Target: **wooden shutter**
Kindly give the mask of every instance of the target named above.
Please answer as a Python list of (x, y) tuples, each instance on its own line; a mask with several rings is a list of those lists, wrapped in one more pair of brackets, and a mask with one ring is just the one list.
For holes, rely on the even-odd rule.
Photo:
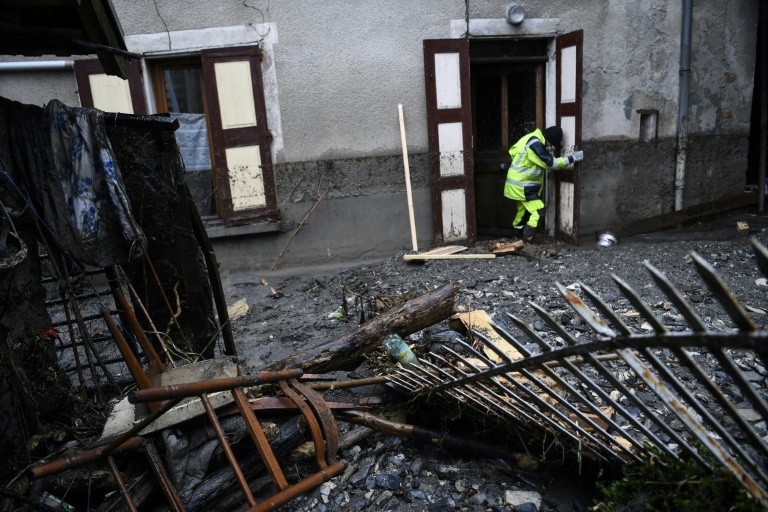
[(140, 115), (147, 115), (145, 96), (143, 91), (141, 67), (139, 61), (129, 61), (128, 66), (128, 79), (124, 80), (115, 76), (105, 74), (102, 66), (99, 60), (81, 60), (75, 61), (75, 73), (81, 105), (88, 108), (95, 108), (107, 112), (115, 112)]
[(467, 39), (424, 40), (424, 55), (427, 108), (430, 179), (432, 186), (433, 223), (436, 243), (463, 240), (474, 241), (476, 234), (474, 206), (473, 158), (469, 69), (469, 43)]
[(242, 224), (258, 220), (276, 220), (278, 216), (274, 186), (270, 146), (271, 138), (267, 125), (261, 68), (261, 52), (257, 46), (202, 51), (201, 56), (209, 125), (213, 150), (213, 166), (219, 214), (227, 226)]
[[(563, 129), (563, 154), (567, 155), (581, 148), (581, 125), (582, 115), (581, 108), (582, 86), (582, 51), (583, 31), (576, 31), (556, 37), (556, 124)], [(556, 190), (555, 235), (559, 238), (574, 244), (578, 244), (579, 226), (579, 163), (571, 170), (554, 172)]]

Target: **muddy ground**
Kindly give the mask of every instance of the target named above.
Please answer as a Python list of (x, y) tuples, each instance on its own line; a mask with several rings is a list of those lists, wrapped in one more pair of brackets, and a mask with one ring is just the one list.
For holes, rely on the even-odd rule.
[[(528, 303), (532, 301), (547, 308), (564, 305), (554, 283), (568, 285), (581, 281), (609, 301), (620, 293), (610, 275), (615, 274), (624, 279), (651, 306), (665, 300), (642, 265), (646, 260), (660, 270), (681, 290), (710, 327), (718, 331), (732, 326), (722, 309), (706, 288), (689, 257), (693, 250), (711, 262), (742, 304), (748, 307), (760, 329), (766, 329), (766, 284), (756, 264), (750, 237), (768, 245), (768, 216), (749, 210), (740, 210), (690, 223), (677, 228), (618, 240), (618, 244), (604, 248), (589, 240), (574, 248), (537, 235), (537, 255), (508, 255), (493, 259), (435, 260), (420, 264), (405, 263), (401, 253), (384, 260), (341, 268), (285, 270), (259, 274), (222, 275), (229, 305), (244, 300), (250, 309), (232, 322), (239, 355), (248, 367), (255, 370), (306, 348), (308, 343), (334, 339), (356, 328), (362, 318), (405, 298), (417, 296), (451, 282), (458, 283), (458, 311), (481, 309), (492, 315), (510, 312), (531, 323), (537, 319)], [(532, 471), (521, 471), (505, 460), (460, 456), (375, 432), (340, 454), (352, 464), (344, 475), (287, 505), (281, 510), (383, 510), (406, 511), (429, 510), (585, 510), (593, 500), (595, 473), (579, 475), (575, 466), (544, 466)], [(450, 330), (447, 320), (413, 335), (407, 341), (415, 345), (436, 343)], [(382, 370), (369, 361), (352, 371), (337, 373), (339, 379), (370, 375)], [(368, 388), (344, 397), (355, 400), (366, 394), (388, 395), (388, 390)], [(468, 249), (467, 253), (484, 252), (497, 240), (486, 240)], [(738, 220), (750, 225), (747, 236), (736, 229)], [(427, 421), (415, 413), (407, 421)], [(342, 301), (346, 300), (346, 316), (342, 316)]]

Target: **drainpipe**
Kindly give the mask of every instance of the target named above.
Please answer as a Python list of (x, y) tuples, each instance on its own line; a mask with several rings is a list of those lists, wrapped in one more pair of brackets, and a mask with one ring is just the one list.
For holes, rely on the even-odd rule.
[(768, 20), (768, 10), (764, 3), (759, 7), (760, 27), (759, 34), (761, 35), (760, 52), (761, 71), (760, 80), (761, 87), (760, 94), (760, 126), (759, 135), (760, 139), (759, 150), (759, 179), (758, 204), (759, 212), (763, 213), (765, 209), (766, 165), (766, 141), (768, 138), (767, 129), (768, 119), (768, 60)]
[(56, 60), (54, 61), (26, 61), (4, 62), (0, 62), (0, 72), (23, 72), (46, 71), (59, 71), (74, 70), (74, 60)]
[(691, 34), (692, 0), (683, 0), (683, 15), (681, 36), (680, 73), (677, 127), (677, 136), (675, 186), (675, 210), (681, 210), (683, 206), (683, 197), (685, 174), (686, 154), (688, 130), (689, 91), (690, 75), (690, 56)]

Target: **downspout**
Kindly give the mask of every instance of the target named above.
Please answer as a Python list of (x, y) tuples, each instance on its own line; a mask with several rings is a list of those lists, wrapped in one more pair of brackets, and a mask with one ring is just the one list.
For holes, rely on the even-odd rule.
[(0, 72), (24, 72), (47, 71), (65, 71), (74, 69), (74, 60), (54, 60), (52, 61), (26, 61), (4, 62), (0, 62)]
[(675, 200), (675, 210), (681, 210), (683, 206), (683, 197), (685, 177), (686, 153), (687, 148), (689, 97), (690, 71), (691, 21), (692, 17), (692, 0), (683, 0), (683, 15), (681, 36), (680, 73), (676, 144)]
[(764, 2), (759, 8), (760, 30), (757, 32), (761, 35), (760, 50), (760, 67), (761, 71), (760, 78), (760, 124), (759, 135), (760, 139), (759, 148), (759, 180), (758, 203), (759, 212), (763, 213), (765, 209), (766, 165), (766, 141), (768, 138), (767, 129), (768, 119), (768, 60), (768, 22), (766, 21), (768, 17), (768, 10)]

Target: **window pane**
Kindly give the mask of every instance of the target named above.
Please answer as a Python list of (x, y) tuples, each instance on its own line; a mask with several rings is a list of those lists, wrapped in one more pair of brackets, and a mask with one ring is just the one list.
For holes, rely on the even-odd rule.
[(201, 68), (193, 64), (185, 68), (180, 67), (166, 68), (162, 70), (163, 84), (169, 112), (179, 121), (179, 127), (174, 133), (186, 171), (186, 180), (201, 216), (216, 215), (215, 192), (212, 180), (207, 121), (205, 114), (201, 74)]
[(190, 68), (186, 69), (167, 69), (163, 72), (169, 111), (171, 113), (204, 113), (204, 109), (201, 76), (201, 72), (199, 68)]

